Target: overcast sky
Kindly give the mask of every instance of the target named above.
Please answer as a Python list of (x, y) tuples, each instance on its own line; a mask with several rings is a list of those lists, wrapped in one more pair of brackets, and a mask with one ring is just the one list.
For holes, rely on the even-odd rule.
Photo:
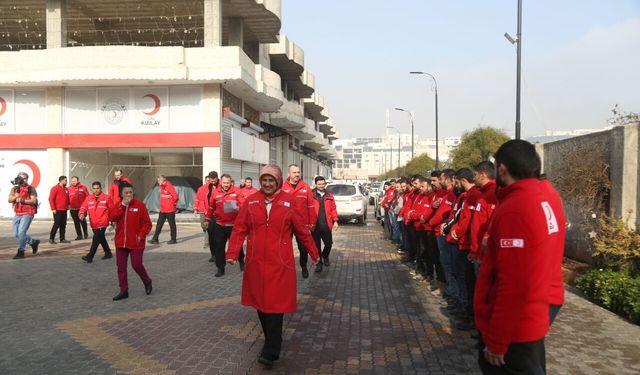
[[(439, 89), (441, 137), (456, 136), (481, 124), (503, 129), (513, 133), (515, 118), (515, 87), (516, 49), (503, 36), (504, 32), (517, 35), (517, 0), (394, 0), (282, 0), (282, 32), (305, 50), (305, 67), (316, 76), (316, 91), (325, 97), (342, 138), (361, 136), (380, 136), (384, 132), (385, 108), (404, 107), (416, 112), (416, 134), (434, 137), (434, 95), (427, 77), (408, 75), (411, 70), (425, 71), (437, 76)], [(545, 130), (561, 130), (605, 127), (615, 104), (628, 111), (640, 112), (640, 0), (523, 0), (523, 45), (522, 136), (542, 135)], [(409, 132), (408, 115), (393, 110), (390, 121), (403, 132)]]

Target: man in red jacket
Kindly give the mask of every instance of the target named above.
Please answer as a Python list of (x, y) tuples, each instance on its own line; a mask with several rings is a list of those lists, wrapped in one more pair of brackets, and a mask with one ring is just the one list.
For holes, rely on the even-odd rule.
[(128, 298), (128, 289), (127, 266), (129, 256), (131, 255), (132, 267), (141, 279), (145, 287), (145, 292), (148, 296), (152, 291), (152, 281), (147, 272), (143, 264), (143, 254), (145, 246), (145, 239), (152, 229), (152, 224), (148, 212), (144, 203), (134, 197), (133, 189), (131, 185), (125, 183), (121, 186), (122, 200), (119, 206), (110, 211), (110, 220), (116, 223), (116, 231), (114, 240), (116, 249), (117, 268), (120, 292), (112, 299), (115, 301)]
[[(225, 249), (227, 242), (231, 235), (236, 218), (243, 203), (244, 199), (240, 193), (240, 188), (231, 184), (231, 176), (227, 174), (223, 174), (220, 180), (220, 184), (219, 188), (212, 192), (209, 202), (209, 206), (206, 214), (207, 220), (215, 220), (213, 235), (209, 245), (213, 248), (217, 270), (215, 277), (220, 277), (224, 275), (226, 262)], [(239, 257), (239, 261), (240, 271), (244, 270), (244, 253), (242, 250)]]
[[(295, 196), (295, 203), (296, 209), (301, 215), (305, 223), (313, 233), (317, 219), (314, 208), (312, 190), (301, 178), (301, 170), (299, 166), (295, 164), (291, 164), (288, 169), (288, 178), (283, 182), (282, 191), (288, 194)], [(300, 254), (299, 261), (302, 271), (303, 278), (308, 278), (309, 274), (307, 266), (308, 260), (308, 253), (307, 249), (301, 241), (296, 237), (298, 248)]]
[(123, 175), (122, 169), (117, 169), (114, 173), (114, 179), (109, 188), (109, 196), (116, 207), (119, 205), (122, 198), (122, 186), (125, 184), (133, 185), (130, 179)]
[(251, 177), (247, 177), (243, 180), (244, 182), (244, 187), (241, 188), (239, 192), (243, 197), (245, 200), (251, 195), (259, 191), (259, 190), (254, 187), (253, 186), (253, 181)]
[(51, 210), (52, 210), (54, 222), (50, 233), (49, 244), (55, 244), (55, 237), (58, 230), (60, 234), (60, 243), (71, 243), (65, 239), (66, 230), (67, 212), (69, 205), (69, 194), (66, 186), (67, 184), (67, 176), (59, 176), (59, 183), (54, 186), (50, 191), (49, 200)]
[(167, 244), (177, 244), (177, 232), (175, 220), (175, 214), (177, 210), (177, 206), (179, 199), (178, 195), (172, 183), (168, 181), (164, 175), (158, 175), (157, 180), (159, 187), (159, 202), (160, 210), (155, 232), (152, 238), (149, 242), (151, 244), (159, 244), (159, 236), (165, 221), (169, 222), (171, 239)]
[(80, 209), (85, 200), (90, 195), (87, 187), (80, 183), (78, 176), (73, 176), (71, 180), (71, 184), (68, 188), (69, 196), (70, 213), (73, 220), (75, 229), (77, 236), (75, 240), (88, 239), (88, 234), (87, 223), (85, 219), (79, 219), (79, 213)]
[(550, 294), (554, 271), (555, 251), (565, 223), (550, 202), (554, 199), (539, 181), (541, 162), (533, 145), (523, 140), (511, 140), (502, 145), (495, 154), (497, 173), (497, 183), (501, 188), (498, 197), (499, 204), (494, 213), (490, 228), (486, 252), (483, 257), (477, 282), (474, 300), (475, 320), (482, 339), (479, 354), (479, 364), (484, 374), (542, 374), (546, 373), (544, 339), (549, 329)]
[(88, 214), (93, 234), (92, 243), (88, 254), (81, 258), (88, 263), (91, 263), (99, 245), (101, 245), (105, 253), (102, 260), (112, 258), (112, 253), (108, 242), (105, 237), (105, 233), (109, 223), (109, 217), (110, 213), (114, 208), (112, 202), (108, 196), (102, 192), (102, 185), (98, 180), (92, 183), (92, 195), (88, 196), (83, 203), (79, 211), (79, 218), (84, 221)]
[(316, 266), (315, 272), (322, 272), (323, 266), (330, 267), (329, 255), (331, 251), (333, 242), (332, 235), (332, 231), (339, 227), (337, 209), (334, 197), (331, 193), (326, 191), (326, 179), (322, 176), (317, 176), (314, 181), (316, 186), (313, 190), (314, 204), (314, 208), (317, 218), (315, 229), (312, 233), (317, 248), (320, 253), (321, 243), (324, 243), (324, 248), (321, 253), (322, 259)]
[(495, 167), (493, 163), (489, 161), (484, 161), (475, 166), (475, 183), (481, 194), (476, 205), (471, 223), (470, 244), (470, 257), (474, 260), (476, 276), (478, 271), (478, 266), (482, 256), (482, 241), (485, 235), (494, 210), (497, 202), (496, 194), (495, 171)]
[(199, 216), (200, 220), (200, 224), (202, 229), (204, 233), (204, 248), (209, 248), (209, 238), (207, 230), (207, 225), (206, 214), (208, 207), (208, 202), (210, 195), (211, 178), (208, 174), (205, 178), (205, 182), (202, 186), (198, 188), (194, 202), (194, 215)]
[(455, 171), (452, 169), (446, 169), (440, 172), (439, 182), (440, 188), (437, 192), (437, 197), (433, 205), (435, 211), (429, 220), (428, 225), (433, 228), (440, 254), (440, 260), (445, 276), (445, 281), (446, 285), (442, 296), (452, 299), (456, 298), (457, 290), (453, 273), (454, 262), (453, 261), (456, 249), (447, 242), (446, 236), (442, 234), (442, 225), (447, 219), (456, 201), (456, 196), (454, 190), (454, 183)]
[(19, 240), (19, 246), (16, 254), (12, 259), (24, 259), (25, 255), (25, 248), (28, 243), (32, 248), (32, 253), (35, 255), (38, 251), (40, 240), (33, 239), (27, 233), (30, 225), (38, 209), (38, 202), (36, 189), (28, 183), (29, 175), (24, 172), (19, 172), (13, 183), (14, 185), (8, 198), (8, 203), (12, 204), (13, 209), (15, 213), (12, 224), (13, 236)]

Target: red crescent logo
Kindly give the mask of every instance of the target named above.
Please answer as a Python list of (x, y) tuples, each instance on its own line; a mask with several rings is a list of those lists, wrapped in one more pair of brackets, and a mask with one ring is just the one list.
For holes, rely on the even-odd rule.
[(25, 159), (23, 159), (14, 163), (14, 165), (21, 164), (28, 166), (31, 169), (33, 176), (32, 182), (29, 184), (35, 188), (37, 188), (39, 184), (41, 179), (41, 175), (40, 170), (36, 164), (33, 161)]
[(7, 109), (7, 104), (4, 98), (2, 97), (0, 97), (0, 116), (4, 115)]
[(151, 94), (147, 94), (142, 97), (144, 98), (148, 97), (151, 98), (154, 102), (154, 107), (152, 111), (146, 112), (143, 111), (143, 113), (149, 116), (152, 116), (158, 113), (161, 107), (161, 102), (157, 95)]

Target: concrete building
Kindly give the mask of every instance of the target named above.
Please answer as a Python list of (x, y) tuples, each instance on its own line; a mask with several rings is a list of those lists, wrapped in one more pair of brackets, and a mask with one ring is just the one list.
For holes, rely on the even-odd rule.
[[(281, 32), (281, 0), (150, 0), (145, 2), (126, 0), (18, 0), (0, 2), (0, 66), (0, 181), (0, 195), (5, 195), (9, 182), (21, 169), (33, 176), (43, 203), (59, 175), (78, 175), (86, 185), (94, 181), (111, 182), (114, 169), (120, 168), (133, 180), (140, 197), (153, 187), (156, 174), (202, 177), (211, 170), (231, 174), (236, 181), (243, 177), (257, 178), (260, 166), (269, 163), (301, 165), (305, 181), (319, 174), (329, 176), (336, 153), (332, 143), (338, 136), (324, 99), (315, 89), (315, 77), (304, 67), (304, 51)], [(11, 208), (4, 202), (0, 209), (0, 216), (12, 216)], [(44, 203), (39, 213), (48, 217), (48, 204)]]

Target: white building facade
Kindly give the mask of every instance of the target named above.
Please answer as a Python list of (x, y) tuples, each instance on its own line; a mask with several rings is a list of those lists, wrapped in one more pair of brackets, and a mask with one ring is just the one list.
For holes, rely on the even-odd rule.
[[(97, 180), (108, 185), (115, 169), (120, 169), (134, 181), (138, 195), (143, 196), (153, 185), (157, 174), (203, 178), (208, 172), (229, 173), (237, 181), (245, 177), (257, 178), (261, 165), (275, 162), (283, 167), (295, 163), (301, 166), (305, 181), (319, 175), (331, 176), (332, 159), (338, 157), (332, 143), (338, 137), (323, 97), (315, 92), (315, 77), (304, 69), (304, 51), (281, 33), (280, 0), (150, 0), (143, 3), (125, 0), (22, 0), (0, 2), (3, 21), (0, 27), (0, 155), (0, 178), (7, 182), (20, 171), (29, 172), (43, 202), (60, 175), (78, 176), (85, 185)], [(12, 216), (11, 208), (6, 204), (0, 208), (0, 216)], [(0, 196), (12, 187), (0, 183)], [(39, 214), (48, 217), (48, 205), (44, 204)]]

